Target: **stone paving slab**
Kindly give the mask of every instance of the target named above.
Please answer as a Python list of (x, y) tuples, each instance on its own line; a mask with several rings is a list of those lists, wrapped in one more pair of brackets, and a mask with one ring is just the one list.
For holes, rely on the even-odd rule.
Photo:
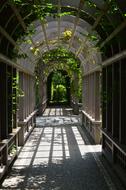
[[(75, 126), (73, 121), (68, 120), (68, 118), (64, 119), (64, 120), (70, 122), (68, 126), (64, 124), (64, 126), (56, 125), (45, 126), (41, 124), (46, 122), (42, 116), (41, 118), (37, 118), (37, 127), (33, 131), (14, 164), (10, 173), (6, 178), (2, 184), (1, 189), (5, 189), (12, 190), (10, 189), (29, 190), (37, 189), (40, 190), (114, 190), (116, 189), (106, 173), (104, 172), (102, 167), (97, 159), (97, 154), (99, 154), (101, 150), (101, 145), (90, 145), (88, 141), (86, 144), (87, 139), (82, 134), (81, 128), (76, 125)], [(57, 118), (59, 125), (60, 123), (60, 118), (61, 117)], [(49, 122), (52, 124), (52, 117)], [(61, 118), (62, 123), (63, 122), (63, 118)]]
[(62, 117), (64, 116), (60, 116), (56, 117), (58, 116), (52, 116), (54, 117), (48, 116), (50, 117), (46, 116), (48, 117), (37, 117), (37, 122), (39, 127), (52, 126), (57, 126), (66, 125), (70, 125), (75, 124), (73, 125), (80, 124), (81, 121), (79, 117), (78, 119), (78, 116), (74, 116), (68, 117), (66, 116)]

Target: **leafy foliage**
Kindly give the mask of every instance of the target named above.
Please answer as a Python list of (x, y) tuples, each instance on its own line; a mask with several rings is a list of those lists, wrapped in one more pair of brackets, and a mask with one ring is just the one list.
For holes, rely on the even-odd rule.
[[(38, 91), (39, 80), (45, 80), (48, 75), (49, 75), (51, 71), (57, 73), (59, 69), (60, 70), (64, 70), (67, 71), (68, 75), (71, 79), (71, 88), (72, 86), (72, 82), (74, 79), (74, 73), (77, 73), (75, 74), (80, 75), (80, 61), (73, 53), (62, 47), (56, 49), (54, 49), (44, 53), (42, 57), (38, 62), (35, 72), (36, 78), (36, 92), (39, 92)], [(55, 94), (62, 92), (65, 93), (65, 90), (63, 86), (66, 86), (65, 81), (61, 76), (60, 72), (59, 74), (56, 74), (54, 78), (55, 83), (57, 83), (57, 89), (55, 86)], [(71, 91), (73, 94), (79, 98), (80, 98), (81, 90), (81, 82), (79, 82), (79, 86), (73, 91)], [(38, 93), (37, 94), (37, 102), (39, 102), (39, 98)], [(80, 76), (79, 79), (80, 81)], [(59, 86), (60, 85), (62, 86)]]
[(65, 85), (65, 76), (62, 75), (61, 72), (54, 72), (52, 79), (54, 84), (57, 85), (61, 84), (64, 85)]
[(34, 11), (38, 18), (39, 19), (42, 21), (44, 21), (45, 17), (47, 16), (51, 16), (55, 8), (55, 6), (49, 3), (45, 3), (47, 4), (45, 6), (41, 5), (33, 5)]
[(51, 99), (54, 103), (55, 101), (57, 102), (62, 101), (62, 102), (66, 101), (66, 81), (65, 77), (67, 77), (61, 74), (63, 73), (56, 71), (58, 72), (54, 72), (53, 75), (52, 79), (51, 92)]
[(79, 69), (80, 62), (78, 58), (76, 58), (76, 57), (72, 52), (68, 52), (68, 50), (62, 47), (59, 48), (51, 50), (50, 51), (43, 54), (42, 58), (45, 65), (51, 63), (55, 64), (54, 63), (56, 62), (61, 63), (66, 63), (64, 64), (68, 65), (69, 69), (73, 71), (78, 71)]

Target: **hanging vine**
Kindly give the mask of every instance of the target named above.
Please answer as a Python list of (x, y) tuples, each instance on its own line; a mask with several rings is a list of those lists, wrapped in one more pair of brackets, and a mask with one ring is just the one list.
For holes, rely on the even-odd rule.
[[(72, 84), (74, 80), (74, 74), (75, 72), (78, 76), (80, 81), (80, 61), (72, 52), (68, 52), (68, 50), (67, 50), (62, 47), (59, 48), (51, 50), (50, 51), (43, 54), (42, 57), (38, 62), (36, 66), (35, 72), (36, 78), (36, 87), (37, 97), (39, 96), (37, 88), (38, 90), (39, 81), (42, 80), (44, 81), (47, 78), (51, 71), (55, 72), (58, 70), (66, 70), (71, 79), (71, 88), (74, 87)], [(71, 91), (75, 96), (79, 98), (81, 93), (81, 81), (80, 84), (76, 90), (72, 90), (72, 88)], [(38, 97), (37, 100), (39, 103)]]

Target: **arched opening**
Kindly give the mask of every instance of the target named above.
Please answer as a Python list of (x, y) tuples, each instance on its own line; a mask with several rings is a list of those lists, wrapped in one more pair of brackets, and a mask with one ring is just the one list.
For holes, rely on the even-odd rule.
[(51, 106), (49, 105), (59, 106), (64, 105), (69, 106), (70, 104), (70, 77), (69, 77), (67, 72), (62, 70), (58, 70), (54, 72), (53, 72), (48, 76), (47, 81), (47, 94), (48, 104), (46, 105)]
[[(1, 19), (0, 28), (0, 44), (1, 48), (0, 59), (0, 89), (2, 89), (0, 95), (0, 131), (1, 147), (0, 151), (1, 157), (1, 164), (5, 169), (1, 170), (2, 176), (17, 155), (16, 153), (10, 158), (10, 154), (15, 146), (18, 151), (18, 147), (24, 145), (31, 130), (35, 125), (36, 114), (40, 111), (41, 115), (48, 102), (54, 101), (58, 99), (57, 103), (59, 103), (59, 88), (58, 84), (55, 85), (55, 90), (53, 90), (53, 76), (49, 73), (54, 73), (58, 70), (67, 72), (70, 78), (67, 80), (70, 85), (70, 91), (65, 88), (64, 91), (69, 92), (68, 104), (69, 102), (76, 111), (81, 100), (81, 90), (82, 92), (82, 124), (89, 132), (97, 144), (102, 141), (102, 149), (104, 154), (114, 166), (118, 165), (125, 174), (126, 168), (126, 119), (125, 115), (126, 109), (126, 94), (125, 90), (126, 82), (126, 45), (125, 41), (126, 27), (126, 11), (125, 13), (126, 2), (117, 0), (78, 0), (67, 0), (63, 1), (59, 0), (44, 1), (40, 0), (31, 1), (19, 0), (0, 0), (0, 15)], [(82, 71), (82, 81), (78, 83), (79, 79), (78, 68)], [(34, 84), (37, 79), (36, 87), (38, 95), (35, 94)], [(40, 62), (38, 69), (38, 75), (35, 74), (36, 66)], [(80, 89), (81, 83), (83, 88), (78, 91), (78, 86)], [(100, 105), (102, 108), (102, 114), (100, 111)], [(18, 75), (18, 82), (15, 80)], [(35, 97), (38, 98), (35, 104)], [(62, 50), (57, 53), (57, 49)], [(66, 52), (70, 53), (66, 57)], [(76, 64), (80, 60), (80, 65)], [(74, 58), (75, 62), (70, 58)], [(68, 66), (65, 62), (68, 61)]]
[(38, 107), (40, 111), (39, 110), (40, 115), (46, 107), (41, 104), (46, 101), (47, 105), (67, 105), (70, 106), (71, 104), (74, 110), (76, 106), (78, 108), (77, 104), (82, 101), (82, 73), (80, 65), (81, 64), (80, 59), (76, 57), (74, 53), (73, 53), (62, 46), (59, 47), (46, 52), (42, 54), (42, 56), (38, 61), (35, 68), (36, 82), (36, 99), (37, 107)]

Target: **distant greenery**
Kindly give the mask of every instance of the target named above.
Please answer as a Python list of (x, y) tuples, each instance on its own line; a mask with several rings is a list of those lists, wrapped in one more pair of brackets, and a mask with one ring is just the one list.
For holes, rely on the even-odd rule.
[[(36, 76), (36, 88), (37, 98), (37, 102), (39, 102), (39, 95), (38, 90), (39, 80), (44, 80), (47, 78), (51, 71), (56, 73), (55, 77), (53, 78), (54, 82), (56, 85), (51, 88), (55, 88), (55, 90), (56, 92), (52, 92), (57, 96), (57, 92), (61, 94), (65, 93), (65, 89), (64, 87), (66, 86), (64, 77), (61, 76), (61, 73), (56, 74), (58, 70), (65, 70), (68, 74), (71, 80), (71, 88), (75, 88), (74, 87), (73, 82), (75, 80), (74, 78), (74, 74), (75, 72), (78, 76), (79, 82), (81, 79), (80, 64), (80, 60), (71, 52), (70, 52), (66, 49), (62, 47), (56, 49), (54, 49), (44, 53), (42, 56), (42, 57), (38, 62), (36, 66), (35, 74)], [(73, 93), (73, 95), (78, 97), (80, 100), (81, 94), (81, 90), (82, 86), (80, 81), (79, 84), (78, 88), (73, 90), (71, 89), (71, 93)], [(60, 95), (61, 97), (63, 96), (61, 95)]]
[(54, 72), (52, 79), (51, 88), (51, 100), (54, 102), (63, 102), (67, 101), (67, 96), (66, 92), (67, 94), (66, 87), (66, 81), (65, 77), (67, 77), (61, 74), (63, 73), (56, 71), (58, 72)]
[(59, 84), (64, 85), (66, 84), (65, 77), (67, 76), (63, 76), (62, 73), (57, 71), (58, 72), (54, 72), (53, 75), (52, 80), (55, 86), (56, 85), (61, 85)]

